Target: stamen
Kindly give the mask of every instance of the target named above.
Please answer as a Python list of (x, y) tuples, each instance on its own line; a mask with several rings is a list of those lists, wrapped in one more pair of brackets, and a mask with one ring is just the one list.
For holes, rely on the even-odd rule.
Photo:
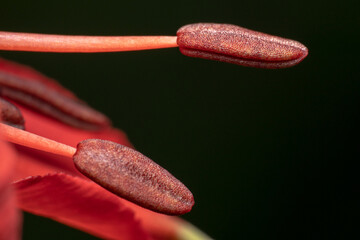
[(37, 135), (0, 123), (0, 138), (10, 142), (44, 151), (72, 158), (77, 169), (86, 176), (106, 189), (121, 197), (133, 202), (145, 208), (158, 212), (171, 215), (179, 215), (189, 212), (194, 204), (194, 199), (192, 193), (177, 179), (164, 169), (150, 159), (138, 152), (134, 150), (116, 143), (108, 141), (96, 139), (90, 139), (82, 141), (78, 144), (77, 149)]
[(308, 52), (307, 48), (299, 42), (292, 40), (270, 35), (229, 24), (200, 23), (183, 26), (177, 32), (177, 36), (116, 36), (112, 37), (106, 36), (71, 36), (59, 35), (26, 33), (0, 32), (0, 50), (25, 51), (50, 52), (104, 52), (129, 51), (175, 47), (180, 47), (180, 52), (188, 56), (214, 60), (252, 67), (265, 68), (284, 68), (293, 66), (299, 63), (307, 56)]
[(98, 52), (134, 51), (139, 50), (166, 48), (177, 47), (176, 36), (78, 36), (26, 33), (4, 32), (0, 32), (0, 50), (21, 51), (50, 52), (84, 52), (82, 53)]

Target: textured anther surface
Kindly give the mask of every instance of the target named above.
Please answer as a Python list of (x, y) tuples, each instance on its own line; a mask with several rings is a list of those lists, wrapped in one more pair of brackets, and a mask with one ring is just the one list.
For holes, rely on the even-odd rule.
[(171, 215), (180, 215), (189, 212), (194, 204), (194, 199), (192, 194), (183, 184), (164, 169), (150, 159), (138, 152), (132, 149), (113, 142), (96, 139), (89, 139), (79, 143), (77, 147), (77, 151), (73, 158), (75, 165), (79, 171), (100, 185), (119, 196), (151, 210)]
[(266, 34), (254, 31), (234, 25), (226, 24), (202, 23), (185, 25), (179, 29), (177, 33), (178, 38), (177, 40), (181, 53), (188, 56), (215, 60), (237, 64), (245, 66), (264, 68), (281, 68), (290, 67), (300, 62), (307, 56), (308, 52), (307, 48), (302, 44), (296, 41)]

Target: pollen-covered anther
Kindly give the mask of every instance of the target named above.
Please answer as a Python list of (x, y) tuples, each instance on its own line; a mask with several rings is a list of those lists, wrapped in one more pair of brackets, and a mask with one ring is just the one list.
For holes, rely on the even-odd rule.
[(220, 61), (251, 67), (266, 68), (284, 68), (294, 66), (303, 60), (308, 54), (308, 49), (302, 44), (296, 41), (266, 34), (237, 26), (228, 24), (202, 23), (187, 25), (179, 29), (177, 33), (177, 40), (181, 53), (188, 56)]
[(73, 158), (75, 165), (79, 171), (103, 187), (117, 195), (144, 207), (154, 211), (171, 215), (180, 215), (189, 212), (194, 204), (194, 199), (192, 193), (177, 179), (164, 169), (150, 159), (135, 150), (113, 142), (96, 139), (90, 139), (82, 141), (78, 144), (76, 153)]

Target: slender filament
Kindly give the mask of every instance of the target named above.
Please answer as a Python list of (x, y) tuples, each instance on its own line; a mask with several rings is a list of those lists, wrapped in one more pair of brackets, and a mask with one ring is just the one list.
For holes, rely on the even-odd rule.
[(0, 124), (0, 138), (13, 143), (32, 148), (47, 152), (72, 158), (76, 151), (76, 148), (54, 141), (20, 129), (1, 123)]
[(0, 50), (19, 51), (51, 52), (81, 52), (85, 53), (98, 52), (107, 52), (130, 51), (165, 48), (177, 47), (177, 36), (80, 36), (64, 35), (42, 34), (26, 33), (8, 32), (0, 31)]

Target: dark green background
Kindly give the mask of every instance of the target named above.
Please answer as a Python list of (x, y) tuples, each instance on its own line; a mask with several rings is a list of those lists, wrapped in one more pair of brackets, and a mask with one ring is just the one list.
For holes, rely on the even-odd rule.
[[(309, 48), (309, 55), (299, 66), (282, 70), (262, 70), (185, 57), (175, 49), (120, 53), (90, 54), (61, 54), (0, 52), (2, 57), (27, 64), (58, 80), (95, 108), (105, 113), (113, 120), (113, 124), (126, 132), (137, 149), (166, 168), (185, 183), (195, 196), (196, 204), (192, 212), (183, 216), (216, 239), (266, 239), (270, 238), (305, 239), (345, 239), (356, 231), (354, 219), (358, 214), (358, 203), (352, 194), (359, 189), (356, 180), (358, 169), (351, 164), (359, 159), (359, 54), (359, 16), (356, 1), (282, 1), (278, 0), (242, 1), (88, 1), (28, 1), (0, 0), (0, 30), (46, 33), (104, 35), (174, 35), (179, 27), (189, 23), (204, 22), (230, 23), (256, 30), (300, 41)], [(87, 239), (86, 235), (48, 220), (25, 215), (24, 239)]]

